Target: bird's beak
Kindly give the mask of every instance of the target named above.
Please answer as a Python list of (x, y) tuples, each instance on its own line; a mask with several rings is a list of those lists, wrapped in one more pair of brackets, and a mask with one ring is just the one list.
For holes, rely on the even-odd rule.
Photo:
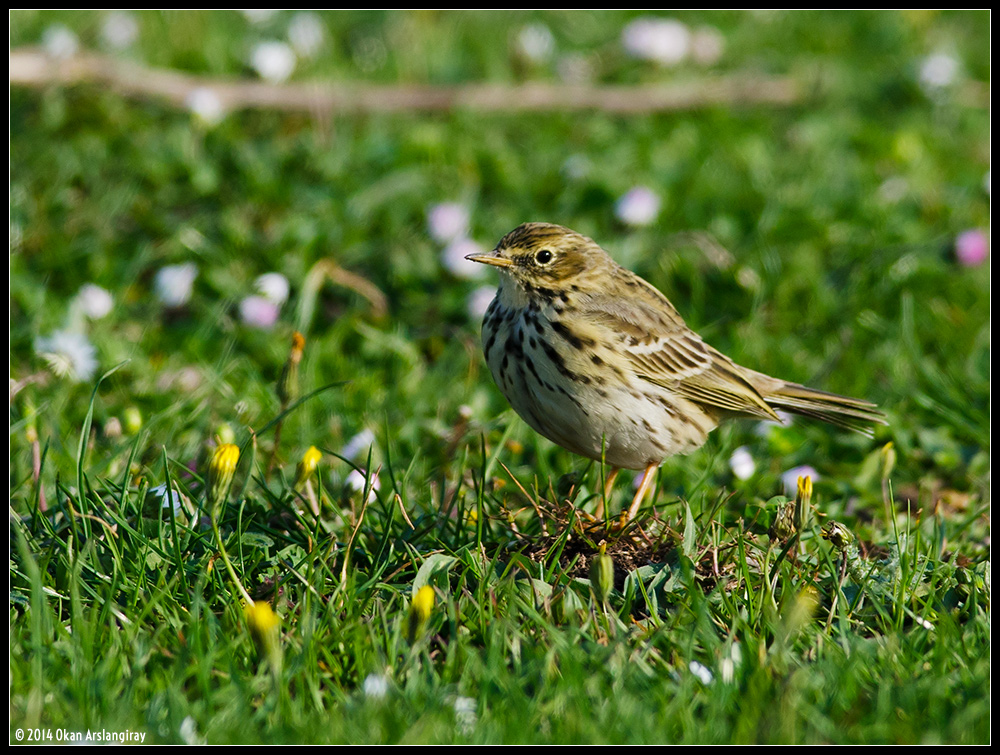
[(469, 254), (464, 259), (502, 268), (512, 267), (513, 263), (511, 259), (503, 257), (496, 253), (489, 253), (485, 254)]

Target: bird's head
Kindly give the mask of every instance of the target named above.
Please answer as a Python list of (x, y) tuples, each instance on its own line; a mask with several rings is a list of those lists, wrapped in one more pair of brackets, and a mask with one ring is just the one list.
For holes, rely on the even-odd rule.
[(543, 291), (560, 291), (591, 275), (602, 275), (613, 263), (605, 252), (591, 239), (562, 226), (545, 223), (524, 223), (502, 238), (491, 253), (469, 255), (466, 259), (494, 266), (501, 270), (501, 280), (515, 282), (528, 293)]

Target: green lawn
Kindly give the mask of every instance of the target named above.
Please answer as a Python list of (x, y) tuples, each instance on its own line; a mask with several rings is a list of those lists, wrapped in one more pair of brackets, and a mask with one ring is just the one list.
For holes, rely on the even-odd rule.
[[(986, 743), (990, 741), (989, 12), (674, 12), (684, 26), (628, 24), (651, 15), (633, 12), (279, 12), (259, 19), (236, 12), (11, 11), (11, 50), (40, 45), (56, 66), (86, 51), (155, 68), (234, 81), (270, 76), (358, 85), (661, 85), (710, 92), (718, 80), (781, 81), (795, 93), (788, 102), (721, 101), (662, 112), (460, 107), (348, 114), (238, 107), (219, 113), (211, 96), (185, 107), (91, 83), (10, 87), (10, 741), (131, 734), (153, 743)], [(699, 452), (664, 462), (639, 534), (588, 525), (607, 471), (536, 436), (507, 406), (483, 362), (478, 327), (496, 277), (455, 262), (529, 219), (561, 223), (586, 234), (663, 291), (704, 339), (749, 368), (879, 403), (890, 421), (870, 438), (802, 420), (786, 426), (741, 422), (722, 427)], [(228, 442), (242, 451), (213, 531), (207, 481), (214, 452)], [(771, 528), (803, 473), (814, 482), (789, 538)], [(616, 569), (607, 600), (596, 598), (589, 576), (602, 539)], [(611, 498), (613, 513), (631, 500), (631, 474), (620, 475)], [(306, 485), (296, 467), (312, 445), (322, 456)], [(295, 331), (306, 338), (298, 370), (286, 371)], [(280, 619), (245, 612), (241, 590)], [(412, 601), (424, 585), (434, 589), (429, 613)], [(626, 204), (636, 186), (651, 190), (650, 205)], [(850, 542), (822, 536), (837, 521)]]

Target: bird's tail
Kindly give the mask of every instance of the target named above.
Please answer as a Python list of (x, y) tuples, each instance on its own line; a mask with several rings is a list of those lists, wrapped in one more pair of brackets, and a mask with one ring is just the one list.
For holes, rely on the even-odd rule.
[(816, 419), (869, 436), (873, 436), (873, 425), (888, 424), (885, 415), (871, 402), (835, 394), (792, 383), (775, 381), (767, 386), (763, 396), (766, 402), (773, 408)]

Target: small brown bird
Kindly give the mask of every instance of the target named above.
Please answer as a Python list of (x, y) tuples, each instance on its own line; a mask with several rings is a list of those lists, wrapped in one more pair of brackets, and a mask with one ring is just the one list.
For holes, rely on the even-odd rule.
[(535, 430), (566, 449), (590, 459), (604, 460), (613, 467), (606, 489), (620, 468), (646, 470), (623, 522), (634, 518), (659, 465), (669, 456), (690, 453), (703, 445), (708, 435), (722, 420), (738, 417), (778, 420), (777, 410), (792, 412), (870, 435), (872, 423), (886, 424), (884, 416), (869, 402), (816, 390), (744, 368), (711, 347), (689, 328), (665, 296), (640, 277), (616, 264), (593, 240), (566, 228), (548, 223), (525, 223), (504, 236), (492, 253), (468, 255), (467, 259), (497, 267), (501, 283), (483, 321), (483, 350), (492, 375), (512, 407)]

